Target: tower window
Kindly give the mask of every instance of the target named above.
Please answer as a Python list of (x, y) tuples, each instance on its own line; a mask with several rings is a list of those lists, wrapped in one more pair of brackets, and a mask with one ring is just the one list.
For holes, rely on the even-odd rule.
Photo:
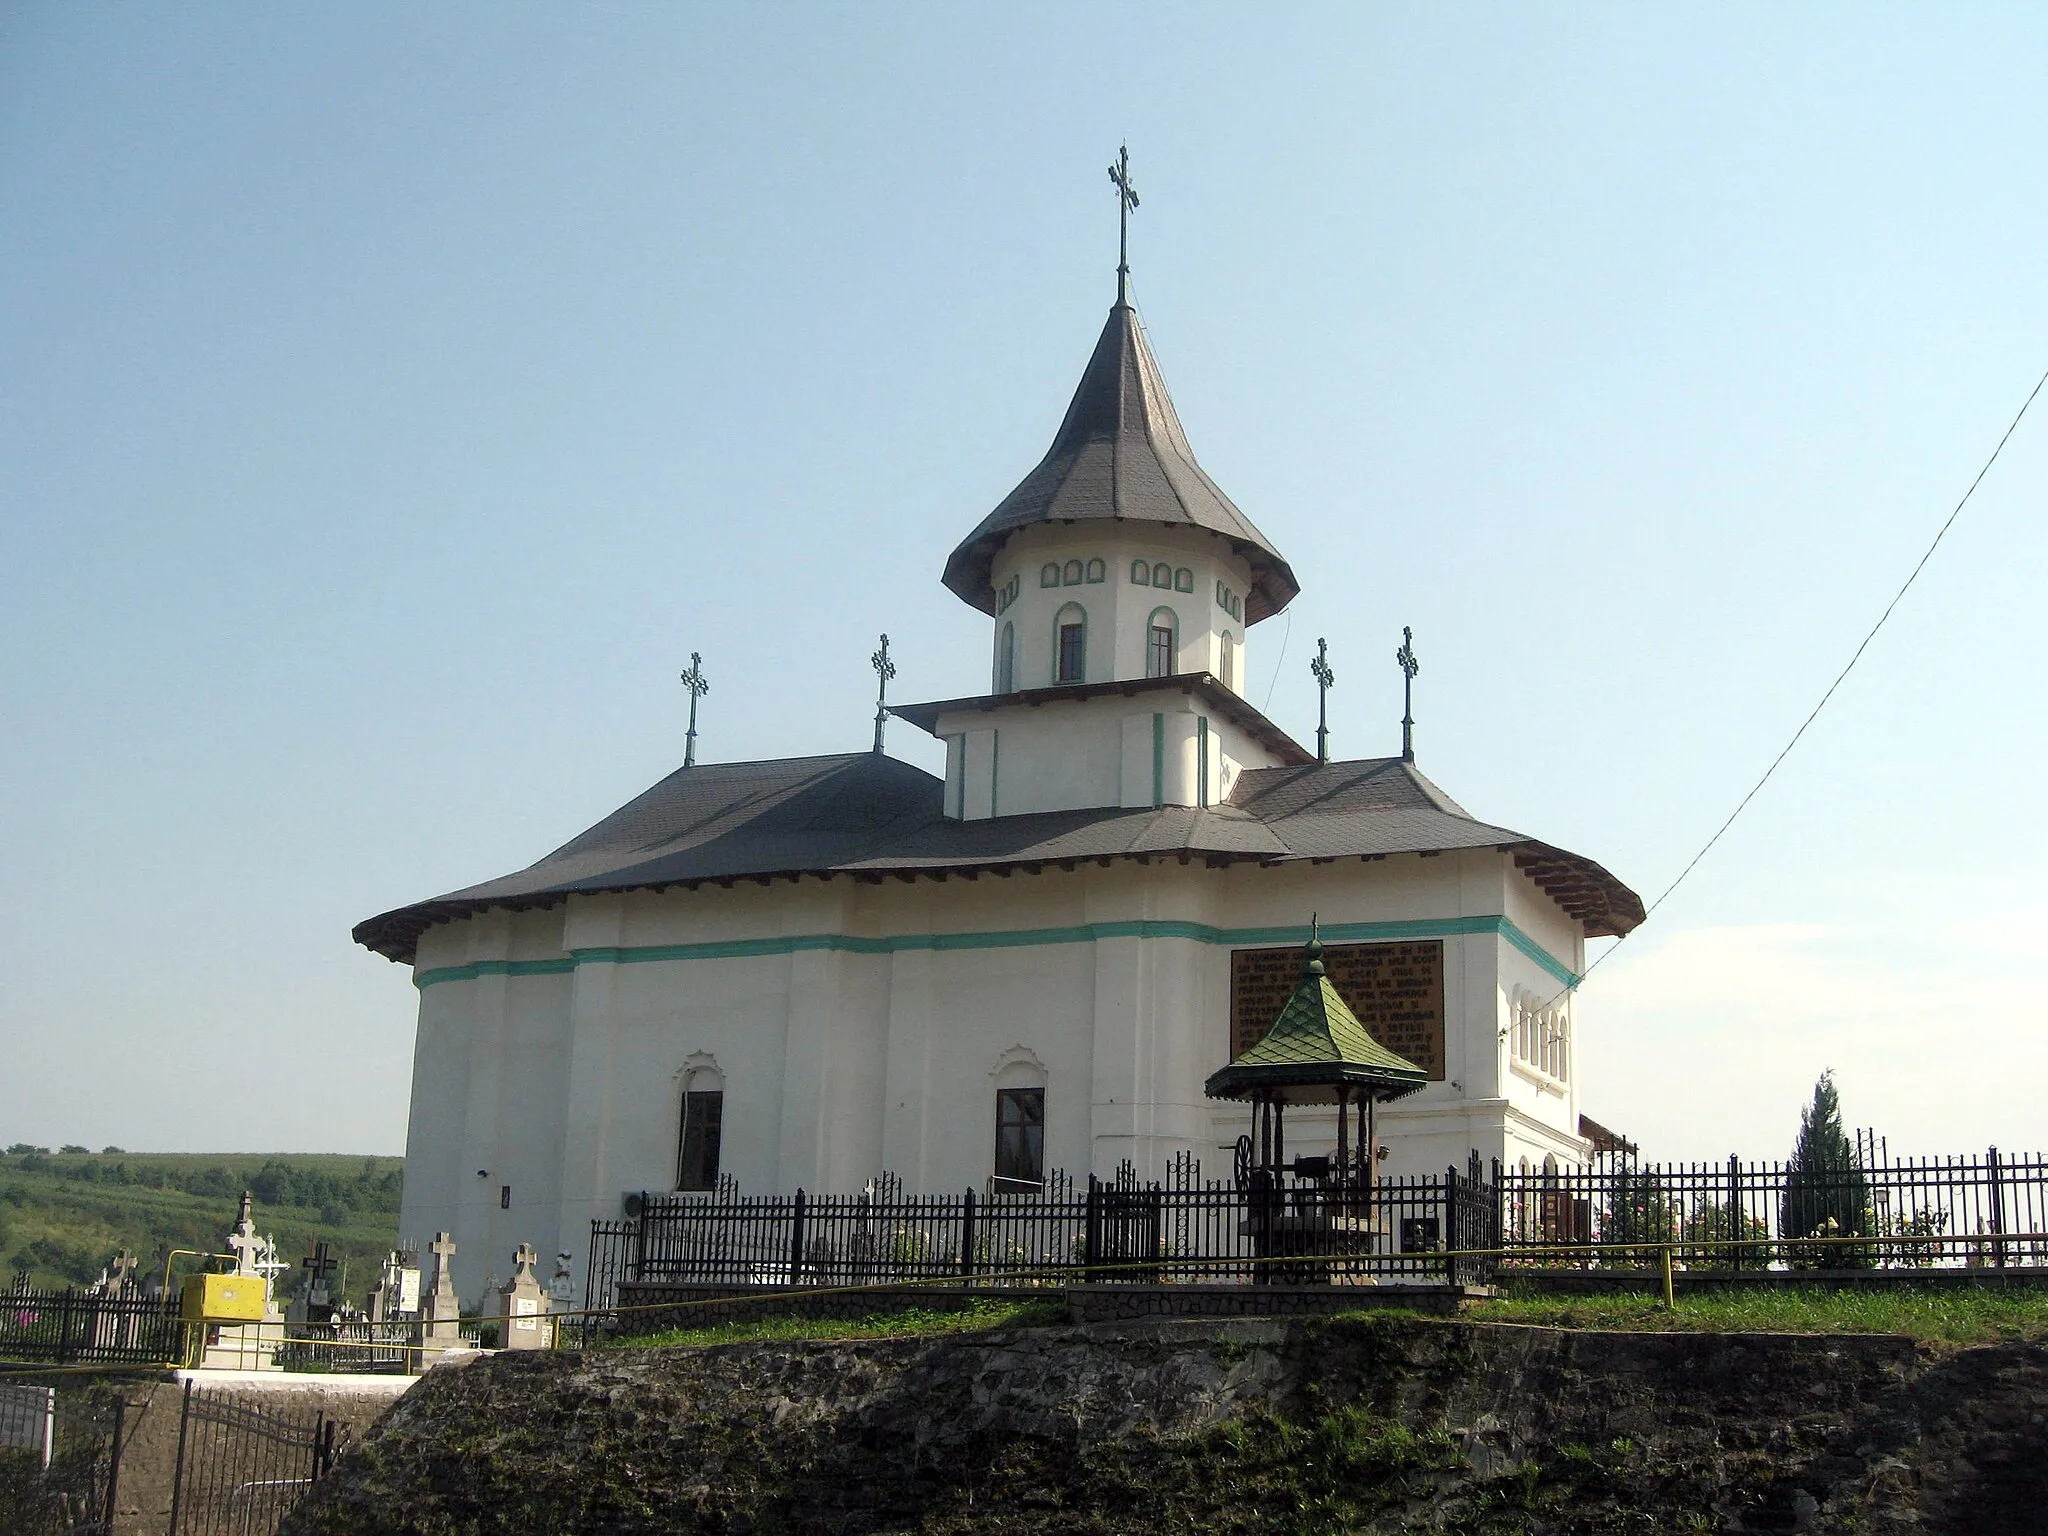
[(997, 1129), (994, 1173), (997, 1192), (1013, 1192), (1042, 1189), (1044, 1158), (1044, 1088), (999, 1089), (997, 1095)]
[(1087, 561), (1085, 581), (1091, 584), (1104, 582), (1106, 575), (1106, 564), (1104, 560), (1098, 558)]
[(1155, 625), (1149, 631), (1147, 677), (1169, 677), (1174, 669), (1174, 636), (1171, 628)]
[(1086, 614), (1079, 604), (1070, 602), (1062, 607), (1054, 619), (1053, 683), (1059, 684), (1084, 682), (1086, 666)]
[(714, 1091), (686, 1091), (683, 1097), (677, 1188), (684, 1191), (709, 1191), (717, 1188), (722, 1127), (722, 1090)]
[(1138, 585), (1150, 585), (1150, 565), (1145, 561), (1140, 559), (1133, 561), (1131, 569), (1131, 583)]
[(1067, 561), (1062, 572), (1062, 582), (1066, 585), (1082, 584), (1083, 576), (1083, 563), (1077, 559)]
[(1152, 569), (1152, 584), (1156, 587), (1170, 589), (1172, 585), (1173, 575), (1172, 567), (1164, 563), (1158, 563)]
[(1085, 677), (1085, 623), (1078, 621), (1063, 622), (1058, 629), (1058, 670), (1057, 681), (1061, 683), (1081, 683)]
[(1003, 627), (999, 643), (996, 670), (996, 693), (1007, 694), (1014, 691), (1014, 653), (1015, 647), (1014, 624), (1006, 623)]
[(1049, 562), (1042, 567), (1041, 574), (1041, 588), (1057, 587), (1060, 583), (1060, 568), (1057, 563)]
[(1147, 677), (1163, 677), (1172, 675), (1177, 669), (1176, 657), (1177, 623), (1173, 609), (1161, 607), (1154, 610), (1148, 620), (1145, 657)]
[(1178, 568), (1174, 573), (1174, 589), (1179, 592), (1190, 593), (1194, 590), (1194, 578), (1192, 570), (1188, 568)]
[(1237, 665), (1235, 638), (1227, 630), (1221, 634), (1220, 649), (1221, 682), (1235, 692), (1238, 688), (1236, 675)]

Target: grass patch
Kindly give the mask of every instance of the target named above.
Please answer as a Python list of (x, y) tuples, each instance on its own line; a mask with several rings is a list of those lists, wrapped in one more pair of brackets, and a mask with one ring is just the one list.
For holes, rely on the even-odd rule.
[(961, 1309), (912, 1308), (848, 1320), (782, 1315), (746, 1320), (671, 1328), (617, 1340), (607, 1348), (663, 1348), (760, 1341), (866, 1339), (975, 1332), (1000, 1328), (1057, 1326), (1066, 1323), (1065, 1301), (1055, 1298), (1031, 1298), (1012, 1301), (979, 1300)]
[(1472, 1321), (1517, 1323), (1552, 1327), (1632, 1330), (1792, 1333), (1891, 1333), (1956, 1346), (2015, 1340), (2048, 1340), (2048, 1292), (2033, 1289), (1835, 1288), (1818, 1286), (1794, 1288), (1766, 1287), (1679, 1294), (1676, 1311), (1666, 1311), (1652, 1298), (1639, 1295), (1561, 1296), (1511, 1288), (1503, 1298), (1470, 1304), (1461, 1315)]

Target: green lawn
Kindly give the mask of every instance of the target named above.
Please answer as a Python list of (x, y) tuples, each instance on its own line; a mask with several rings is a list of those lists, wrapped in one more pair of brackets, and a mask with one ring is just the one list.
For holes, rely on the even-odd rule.
[(257, 1230), (276, 1238), (280, 1257), (296, 1262), (321, 1238), (346, 1262), (345, 1294), (359, 1300), (375, 1280), (384, 1254), (395, 1243), (403, 1159), (352, 1155), (60, 1153), (18, 1152), (0, 1155), (0, 1284), (25, 1271), (36, 1285), (57, 1286), (90, 1282), (121, 1248), (134, 1252), (147, 1272), (161, 1274), (165, 1254), (174, 1249), (222, 1250), (244, 1188), (255, 1192)]
[(1996, 1289), (1887, 1288), (1855, 1289), (1757, 1287), (1753, 1289), (1679, 1294), (1672, 1312), (1645, 1295), (1561, 1296), (1511, 1291), (1500, 1299), (1469, 1305), (1462, 1314), (1471, 1320), (1572, 1328), (1784, 1333), (1897, 1333), (1939, 1343), (1962, 1345), (2009, 1339), (2048, 1339), (2048, 1291), (2028, 1288)]
[[(1814, 1287), (1741, 1290), (1680, 1297), (1677, 1309), (1667, 1312), (1653, 1299), (1638, 1295), (1564, 1297), (1523, 1292), (1465, 1306), (1464, 1320), (1568, 1328), (1662, 1331), (1682, 1330), (1753, 1333), (1895, 1333), (1950, 1346), (2018, 1339), (2048, 1340), (2048, 1290), (1928, 1289), (1843, 1290)], [(754, 1341), (852, 1339), (955, 1333), (1007, 1327), (1061, 1326), (1066, 1318), (1064, 1303), (1054, 1297), (980, 1302), (960, 1311), (915, 1308), (848, 1321), (790, 1316), (672, 1328), (618, 1340), (615, 1347), (672, 1347)], [(1362, 1309), (1350, 1317), (1415, 1316), (1394, 1309)]]
[(1042, 1296), (1011, 1301), (979, 1301), (955, 1311), (915, 1308), (858, 1319), (815, 1319), (792, 1316), (779, 1316), (750, 1321), (677, 1327), (619, 1340), (613, 1347), (637, 1348), (689, 1346), (752, 1341), (854, 1339), (971, 1332), (1008, 1327), (1062, 1326), (1066, 1319), (1066, 1306), (1060, 1298)]

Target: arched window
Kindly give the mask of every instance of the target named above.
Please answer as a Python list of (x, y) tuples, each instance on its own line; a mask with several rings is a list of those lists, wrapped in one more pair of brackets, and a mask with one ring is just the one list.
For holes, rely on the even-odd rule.
[(1150, 585), (1151, 568), (1145, 560), (1138, 559), (1133, 561), (1131, 568), (1131, 583), (1139, 585)]
[(1060, 566), (1054, 562), (1048, 562), (1041, 569), (1041, 588), (1057, 587), (1060, 582)]
[(1045, 1091), (1043, 1087), (1005, 1088), (997, 1090), (997, 1130), (994, 1166), (994, 1189), (997, 1194), (1038, 1192), (1043, 1189)]
[(1148, 620), (1146, 643), (1146, 676), (1153, 678), (1171, 676), (1177, 669), (1177, 619), (1172, 609), (1161, 607), (1154, 609)]
[(1083, 566), (1081, 560), (1076, 559), (1067, 561), (1062, 572), (1062, 584), (1067, 585), (1081, 584), (1083, 577)]
[(1002, 628), (998, 646), (996, 664), (995, 691), (999, 694), (1007, 694), (1015, 691), (1014, 678), (1014, 652), (1015, 648), (1014, 625), (1007, 622)]
[(1042, 1063), (1031, 1050), (1020, 1045), (1007, 1050), (994, 1073), (996, 1096), (996, 1129), (991, 1194), (1033, 1194), (1042, 1191), (1044, 1178), (1045, 1097), (1047, 1077)]
[(1164, 562), (1154, 565), (1152, 572), (1152, 586), (1171, 590), (1173, 576), (1172, 568)]
[(1194, 589), (1194, 576), (1192, 570), (1188, 568), (1178, 568), (1174, 573), (1174, 590), (1185, 593), (1192, 593)]
[(1059, 611), (1054, 624), (1054, 682), (1060, 684), (1078, 684), (1086, 681), (1086, 616), (1079, 604), (1069, 603)]
[(696, 1066), (683, 1073), (677, 1180), (678, 1191), (711, 1191), (717, 1187), (719, 1175), (724, 1082), (716, 1066)]
[(1106, 562), (1102, 559), (1096, 558), (1088, 561), (1085, 574), (1085, 581), (1090, 584), (1101, 583), (1106, 579)]
[(1238, 691), (1236, 642), (1230, 632), (1226, 631), (1221, 633), (1220, 646), (1220, 679), (1224, 685), (1234, 691)]

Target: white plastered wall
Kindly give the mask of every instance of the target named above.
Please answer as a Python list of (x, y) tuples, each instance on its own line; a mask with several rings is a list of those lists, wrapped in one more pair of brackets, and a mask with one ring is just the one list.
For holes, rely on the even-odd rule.
[[(457, 974), (423, 987), (402, 1231), (454, 1230), (464, 1297), (507, 1270), (517, 1242), (584, 1255), (590, 1219), (618, 1217), (622, 1191), (673, 1188), (684, 1070), (715, 1062), (727, 1089), (721, 1164), (747, 1192), (852, 1191), (884, 1168), (933, 1193), (980, 1185), (992, 1170), (996, 1074), (1022, 1051), (1045, 1071), (1047, 1165), (1109, 1175), (1125, 1157), (1154, 1176), (1176, 1152), (1192, 1151), (1217, 1175), (1246, 1119), (1240, 1106), (1206, 1100), (1201, 1084), (1229, 1055), (1229, 980), (1232, 931), (1301, 928), (1312, 910), (1327, 924), (1433, 921), (1445, 924), (1446, 1079), (1380, 1112), (1390, 1174), (1441, 1171), (1473, 1150), (1511, 1160), (1539, 1138), (1571, 1151), (1562, 1111), (1525, 1112), (1501, 1049), (1502, 997), (1541, 970), (1485, 920), (1504, 914), (1577, 970), (1581, 953), (1569, 923), (1489, 849), (1441, 856), (1217, 869), (1169, 859), (913, 883), (818, 879), (583, 897), (542, 913), (492, 913), (430, 930), (420, 943), (420, 972), (520, 961), (558, 968), (534, 974)], [(1299, 1111), (1289, 1119), (1289, 1145), (1303, 1152), (1335, 1138), (1327, 1118)]]
[[(1016, 596), (995, 617), (992, 633), (991, 691), (999, 691), (1002, 646), (1006, 625), (1014, 633), (1012, 692), (1055, 686), (1056, 618), (1071, 603), (1087, 615), (1086, 683), (1145, 678), (1151, 617), (1162, 607), (1172, 610), (1176, 632), (1175, 672), (1207, 672), (1223, 678), (1223, 635), (1230, 635), (1234, 654), (1230, 684), (1241, 695), (1244, 689), (1246, 628), (1240, 615), (1252, 580), (1249, 565), (1234, 555), (1220, 537), (1200, 530), (1129, 523), (1106, 525), (1033, 525), (1014, 534), (992, 561), (991, 579), (1000, 600), (1014, 578)], [(1132, 580), (1132, 566), (1138, 562), (1190, 572), (1190, 591), (1166, 590)], [(1045, 566), (1058, 566), (1062, 579), (1058, 586), (1041, 585)], [(1079, 562), (1082, 580), (1071, 585), (1064, 579), (1071, 562)], [(1087, 581), (1089, 561), (1102, 561), (1102, 580)], [(1235, 600), (1236, 614), (1225, 610), (1218, 586)]]
[(970, 820), (1068, 809), (1221, 804), (1243, 770), (1277, 765), (1280, 759), (1232, 721), (1210, 711), (1198, 696), (1170, 687), (1127, 696), (1112, 694), (1037, 704), (999, 703), (939, 716), (932, 731), (948, 745), (946, 812)]

